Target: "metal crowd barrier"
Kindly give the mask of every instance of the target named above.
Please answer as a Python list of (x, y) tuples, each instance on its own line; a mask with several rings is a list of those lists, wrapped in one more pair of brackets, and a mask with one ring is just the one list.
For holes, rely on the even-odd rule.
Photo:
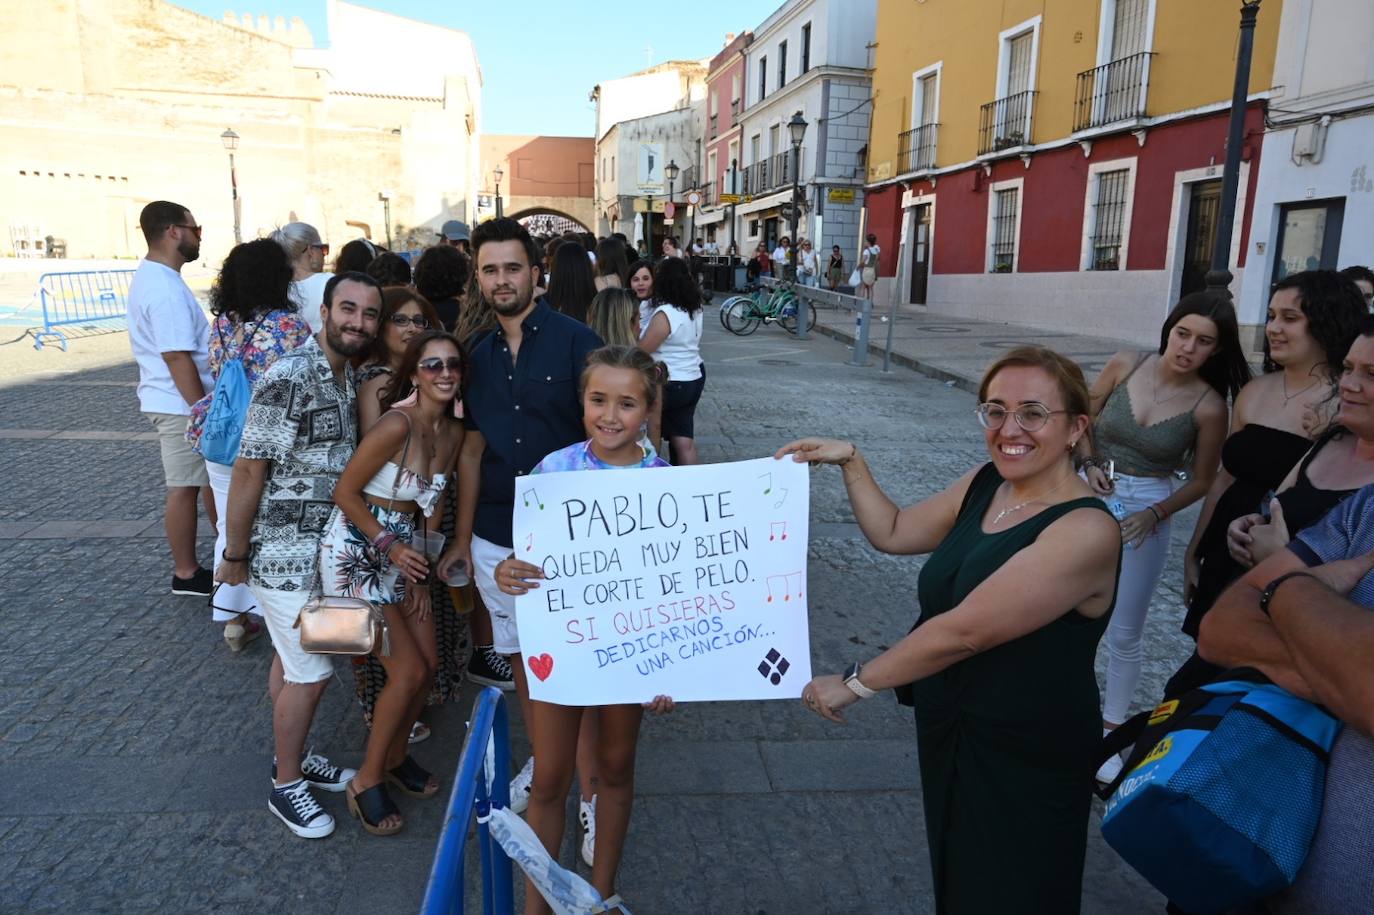
[[(801, 298), (835, 310), (851, 310), (855, 316), (855, 337), (851, 359), (848, 364), (861, 367), (869, 365), (869, 334), (872, 321), (873, 300), (816, 287), (807, 286), (794, 282), (790, 288)], [(888, 319), (888, 333), (884, 356), (884, 371), (889, 371), (896, 311), (894, 306)], [(759, 283), (769, 289), (781, 284), (773, 277), (760, 277)]]
[[(493, 802), (504, 807), (509, 805), (509, 773), (508, 715), (501, 690), (486, 686), (478, 696), (461, 752), (457, 773), (440, 835), (422, 908), (422, 915), (458, 915), (464, 911), (465, 887), (464, 859), (469, 831), (478, 815), (485, 815)], [(510, 915), (513, 911), (513, 875), (511, 860), (491, 836), (487, 824), (479, 821), (477, 827), (481, 864), (483, 908), (484, 915)], [(493, 785), (488, 786), (484, 768), (489, 743), (494, 744)]]
[(43, 315), (43, 329), (34, 333), (34, 348), (42, 349), (45, 338), (56, 339), (63, 351), (67, 351), (67, 335), (55, 328), (64, 326), (87, 325), (127, 318), (129, 286), (136, 271), (128, 269), (44, 273), (39, 278), (39, 293)]

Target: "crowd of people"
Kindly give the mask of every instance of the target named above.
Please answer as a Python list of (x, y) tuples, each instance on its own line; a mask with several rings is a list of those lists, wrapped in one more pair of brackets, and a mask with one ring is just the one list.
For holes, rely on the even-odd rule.
[[(210, 291), (211, 323), (178, 274), (199, 255), (200, 228), (187, 208), (160, 200), (139, 218), (149, 248), (130, 292), (130, 335), (140, 372), (139, 403), (158, 433), (168, 492), (166, 518), (175, 593), (205, 595), (233, 653), (267, 631), (275, 652), (268, 678), (275, 748), (268, 808), (298, 837), (321, 838), (336, 828), (312, 792), (340, 792), (369, 834), (395, 835), (406, 822), (393, 794), (430, 799), (441, 784), (415, 757), (424, 705), (456, 696), (460, 678), (516, 690), (533, 751), (511, 783), (511, 803), (555, 856), (565, 833), (565, 800), (577, 776), (582, 853), (599, 893), (612, 898), (633, 807), (635, 753), (643, 712), (671, 712), (673, 699), (584, 709), (530, 701), (514, 600), (539, 584), (541, 569), (514, 556), (512, 521), (516, 478), (541, 472), (655, 468), (699, 462), (693, 421), (704, 387), (702, 290), (673, 239), (656, 262), (636, 255), (623, 237), (534, 239), (518, 221), (449, 222), (414, 264), (361, 238), (343, 246), (326, 276), (329, 245), (301, 222), (230, 250)], [(1093, 783), (1117, 780), (1122, 758), (1096, 763), (1104, 736), (1157, 696), (1138, 696), (1146, 616), (1167, 561), (1171, 517), (1199, 501), (1203, 509), (1184, 556), (1188, 633), (1199, 645), (1165, 689), (1174, 697), (1235, 666), (1253, 666), (1296, 695), (1324, 704), (1347, 724), (1332, 753), (1326, 806), (1310, 863), (1273, 911), (1347, 911), (1370, 898), (1368, 815), (1374, 811), (1374, 681), (1366, 664), (1374, 639), (1374, 331), (1374, 273), (1301, 272), (1275, 284), (1266, 320), (1263, 373), (1251, 377), (1230, 298), (1210, 292), (1184, 296), (1163, 323), (1157, 349), (1116, 353), (1091, 385), (1073, 361), (1041, 346), (1010, 349), (982, 377), (976, 410), (988, 457), (921, 504), (901, 508), (885, 494), (856, 443), (805, 437), (779, 448), (776, 458), (839, 466), (859, 528), (880, 552), (929, 555), (918, 576), (919, 613), (911, 632), (880, 655), (806, 684), (803, 705), (831, 721), (855, 702), (891, 688), (915, 713), (928, 846), (939, 912), (1078, 912)], [(371, 733), (359, 768), (340, 767), (308, 744), (311, 721), (334, 668), (330, 656), (303, 650), (297, 618), (317, 593), (364, 599), (382, 609), (385, 648), (355, 660), (358, 694)], [(220, 393), (239, 372), (250, 387), (233, 466), (202, 457), (202, 443), (223, 438)], [(212, 574), (196, 560), (196, 505), (202, 500), (218, 531)], [(797, 262), (816, 283), (821, 265), (805, 240)], [(1109, 660), (1104, 696), (1093, 669), (1103, 637)], [(881, 256), (873, 240), (856, 269), (864, 281)], [(845, 266), (837, 248), (823, 273), (830, 282)], [(548, 911), (531, 887), (526, 911)]]

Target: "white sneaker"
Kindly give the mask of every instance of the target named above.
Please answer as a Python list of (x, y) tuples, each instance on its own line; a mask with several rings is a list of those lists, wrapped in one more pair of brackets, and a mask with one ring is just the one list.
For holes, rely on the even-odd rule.
[(583, 839), (581, 845), (581, 856), (588, 867), (593, 867), (595, 836), (595, 819), (596, 797), (594, 794), (591, 801), (579, 800), (579, 820), (584, 831)]
[(1124, 766), (1123, 760), (1119, 754), (1114, 754), (1103, 763), (1101, 767), (1097, 770), (1096, 777), (1097, 782), (1106, 785), (1111, 784), (1120, 774)]
[(519, 814), (524, 812), (527, 808), (532, 785), (534, 769), (534, 757), (531, 756), (517, 775), (511, 780), (509, 788), (510, 802), (509, 809), (514, 813)]

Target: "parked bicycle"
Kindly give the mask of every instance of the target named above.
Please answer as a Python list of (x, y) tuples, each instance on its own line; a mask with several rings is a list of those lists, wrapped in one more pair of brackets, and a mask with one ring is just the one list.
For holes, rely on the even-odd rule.
[(815, 304), (797, 295), (791, 283), (783, 282), (772, 288), (756, 287), (743, 294), (732, 296), (722, 303), (720, 314), (721, 323), (729, 331), (739, 336), (751, 335), (761, 324), (776, 323), (789, 333), (796, 334), (798, 311), (803, 309), (806, 316), (808, 333), (814, 328), (817, 318)]

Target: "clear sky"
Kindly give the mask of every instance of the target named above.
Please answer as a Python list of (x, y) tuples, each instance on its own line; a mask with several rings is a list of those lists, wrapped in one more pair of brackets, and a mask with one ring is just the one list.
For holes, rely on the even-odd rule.
[[(371, 0), (360, 5), (467, 32), (475, 44), (483, 76), (484, 133), (589, 136), (594, 132), (594, 109), (587, 96), (597, 83), (625, 75), (666, 60), (710, 58), (723, 47), (725, 34), (752, 30), (782, 4), (784, 0), (694, 0), (685, 4), (591, 2), (582, 0)], [(219, 20), (225, 11), (303, 18), (318, 46), (328, 43), (324, 0), (173, 0), (174, 4)], [(404, 67), (404, 57), (398, 54), (394, 65)]]

